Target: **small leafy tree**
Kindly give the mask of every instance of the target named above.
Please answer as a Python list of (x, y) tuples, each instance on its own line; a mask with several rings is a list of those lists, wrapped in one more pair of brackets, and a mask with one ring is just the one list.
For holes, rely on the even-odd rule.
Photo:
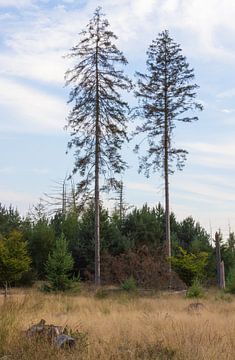
[(55, 247), (51, 254), (49, 254), (48, 259), (46, 263), (46, 277), (48, 281), (51, 290), (59, 290), (64, 291), (70, 288), (72, 284), (72, 280), (69, 276), (73, 268), (74, 262), (72, 256), (68, 250), (68, 244), (63, 234), (59, 239), (56, 240)]
[(198, 298), (203, 297), (204, 294), (203, 289), (199, 280), (198, 279), (194, 279), (191, 286), (188, 289), (186, 293), (186, 297), (189, 298)]
[(202, 280), (204, 276), (205, 268), (207, 264), (208, 260), (208, 253), (204, 252), (202, 252), (195, 254), (189, 253), (185, 250), (183, 248), (179, 247), (179, 251), (178, 255), (174, 256), (173, 256), (168, 260), (170, 261), (173, 268), (178, 274), (183, 281), (184, 281), (186, 285), (191, 286), (194, 280)]
[(137, 286), (135, 278), (132, 276), (130, 277), (124, 281), (121, 285), (121, 289), (128, 292), (135, 292), (137, 290)]
[(28, 254), (27, 249), (27, 243), (28, 242), (24, 241), (22, 233), (14, 229), (7, 237), (0, 237), (0, 280), (1, 284), (5, 287), (5, 295), (7, 295), (7, 290), (8, 286), (13, 282), (20, 280), (22, 276), (25, 272), (29, 271), (30, 267), (31, 260)]

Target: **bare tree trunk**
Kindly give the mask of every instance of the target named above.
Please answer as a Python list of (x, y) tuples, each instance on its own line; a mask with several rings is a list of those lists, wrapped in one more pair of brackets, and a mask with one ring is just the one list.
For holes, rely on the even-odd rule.
[(124, 215), (123, 213), (124, 209), (123, 200), (123, 183), (121, 180), (120, 187), (119, 202), (119, 215), (121, 223), (122, 223)]
[(7, 280), (4, 285), (4, 298), (6, 299), (8, 295), (8, 285)]
[(220, 287), (221, 289), (225, 289), (225, 276), (224, 265), (224, 261), (221, 261), (220, 266)]
[(168, 105), (167, 101), (168, 97), (167, 90), (167, 67), (165, 67), (165, 77), (164, 104), (165, 111), (164, 116), (164, 131), (165, 129), (164, 136), (164, 169), (165, 191), (165, 227), (166, 245), (166, 249), (167, 255), (169, 258), (169, 288), (171, 291), (172, 285), (172, 271), (170, 259), (171, 255), (171, 249), (170, 226), (170, 218), (169, 195), (169, 136), (168, 113)]
[[(166, 77), (165, 79), (165, 97), (164, 101), (165, 113), (165, 121), (164, 128), (165, 126), (164, 141), (164, 169), (165, 191), (165, 234), (166, 238), (167, 256), (171, 258), (171, 248), (170, 227), (170, 218), (169, 197), (169, 165), (168, 161), (169, 155), (169, 138), (168, 119), (167, 104), (167, 100)], [(170, 269), (171, 271), (171, 267), (170, 265)]]
[[(170, 258), (171, 256), (171, 247), (170, 228), (170, 219), (169, 198), (169, 179), (168, 158), (168, 145), (169, 147), (168, 140), (168, 125), (167, 112), (165, 115), (165, 142), (164, 169), (165, 189), (165, 226), (166, 246), (166, 252), (168, 257)], [(169, 269), (168, 267), (169, 273), (169, 288), (171, 291), (172, 285), (172, 271), (170, 259), (169, 260)]]
[(66, 213), (66, 204), (67, 206), (66, 201), (66, 179), (64, 179), (63, 183), (62, 198), (62, 214), (65, 215)]
[[(167, 252), (167, 256), (170, 257), (171, 257), (171, 247), (170, 228), (170, 218), (169, 199), (169, 179), (168, 168), (169, 167), (165, 168), (165, 210), (165, 228), (166, 238)], [(165, 156), (165, 166), (168, 166), (168, 160), (167, 147), (165, 150), (166, 155)]]
[[(99, 37), (98, 35), (96, 45), (96, 133), (95, 156), (95, 285), (99, 286), (101, 282), (100, 273), (100, 205), (99, 182), (99, 172), (100, 150), (100, 128), (99, 119), (100, 113), (99, 115), (100, 110), (99, 99), (99, 92), (98, 59), (98, 51)], [(98, 28), (97, 31), (98, 33)]]
[(220, 286), (220, 272), (221, 268), (220, 270), (221, 259), (220, 244), (220, 233), (216, 232), (215, 235), (216, 254), (216, 264), (217, 280), (217, 284), (219, 288)]

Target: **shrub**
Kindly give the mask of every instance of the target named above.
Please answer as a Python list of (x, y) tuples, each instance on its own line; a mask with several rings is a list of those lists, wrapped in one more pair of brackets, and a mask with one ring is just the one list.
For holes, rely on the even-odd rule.
[(136, 281), (132, 275), (131, 277), (130, 277), (121, 284), (122, 291), (123, 290), (129, 292), (133, 292), (137, 290), (137, 286)]
[[(101, 272), (102, 283), (107, 285), (120, 284), (124, 283), (129, 278), (132, 276), (135, 280), (138, 287), (149, 289), (168, 289), (169, 279), (169, 265), (162, 253), (161, 249), (152, 251), (146, 246), (119, 255), (113, 256), (107, 253), (108, 252), (102, 254)], [(181, 290), (186, 289), (186, 286), (176, 273), (172, 270), (171, 277), (172, 289), (177, 290)]]
[(208, 253), (204, 252), (196, 253), (198, 254), (189, 253), (185, 250), (183, 248), (179, 247), (179, 254), (175, 256), (172, 256), (169, 260), (171, 263), (173, 268), (178, 274), (180, 278), (184, 281), (186, 285), (191, 286), (196, 279), (202, 281), (202, 280), (204, 276), (205, 268), (207, 264), (208, 260)]
[(203, 289), (199, 280), (197, 279), (195, 279), (192, 284), (189, 288), (186, 293), (186, 297), (189, 298), (199, 298), (203, 297), (204, 293)]

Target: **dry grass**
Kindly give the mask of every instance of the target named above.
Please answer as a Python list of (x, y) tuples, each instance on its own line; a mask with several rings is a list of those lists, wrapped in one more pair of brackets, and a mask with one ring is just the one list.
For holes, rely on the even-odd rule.
[[(181, 294), (172, 295), (162, 294), (147, 296), (132, 296), (124, 293), (112, 294), (103, 299), (98, 299), (91, 293), (85, 293), (76, 296), (56, 295), (46, 295), (34, 290), (25, 293), (20, 291), (8, 298), (6, 302), (1, 297), (0, 302), (0, 358), (5, 355), (14, 360), (77, 359), (91, 360), (100, 359), (104, 360), (159, 359), (195, 360), (200, 359), (214, 360), (235, 359), (235, 300), (211, 292), (205, 299), (200, 300), (206, 307), (199, 313), (191, 313), (187, 311), (187, 306), (193, 301), (187, 299)], [(37, 322), (42, 318), (56, 325), (67, 325), (71, 328), (87, 334), (87, 338), (81, 340), (76, 349), (72, 351), (56, 350), (49, 344), (27, 339), (22, 331), (26, 329), (33, 323)]]

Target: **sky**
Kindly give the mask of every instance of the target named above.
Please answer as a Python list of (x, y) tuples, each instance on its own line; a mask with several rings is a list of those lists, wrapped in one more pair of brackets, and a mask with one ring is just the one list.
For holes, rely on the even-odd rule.
[[(226, 238), (229, 228), (235, 230), (235, 42), (235, 2), (231, 0), (105, 0), (96, 1), (90, 0), (0, 0), (0, 178), (0, 203), (7, 205), (13, 204), (23, 215), (46, 193), (50, 193), (55, 181), (59, 181), (72, 171), (73, 165), (73, 153), (65, 154), (69, 135), (64, 129), (69, 109), (67, 104), (69, 88), (64, 87), (64, 73), (72, 64), (64, 57), (70, 48), (78, 42), (79, 34), (88, 22), (97, 6), (101, 6), (109, 21), (112, 29), (118, 37), (117, 46), (123, 51), (129, 62), (126, 71), (134, 79), (135, 70), (145, 72), (146, 51), (152, 40), (163, 30), (168, 29), (174, 40), (179, 43), (190, 65), (195, 71), (196, 82), (200, 87), (197, 98), (204, 105), (204, 111), (199, 114), (199, 121), (189, 124), (179, 124), (174, 135), (175, 145), (190, 151), (183, 172), (176, 172), (170, 178), (171, 209), (180, 221), (190, 215), (212, 234), (220, 228)], [(158, 172), (147, 179), (142, 174), (138, 174), (138, 159), (132, 151), (134, 145), (130, 142), (122, 152), (130, 167), (123, 177), (126, 201), (131, 205), (140, 206), (146, 202), (151, 206), (164, 201), (164, 193), (163, 180)], [(112, 202), (106, 198), (105, 203), (110, 207)], [(129, 96), (131, 104), (135, 104), (135, 100)]]

